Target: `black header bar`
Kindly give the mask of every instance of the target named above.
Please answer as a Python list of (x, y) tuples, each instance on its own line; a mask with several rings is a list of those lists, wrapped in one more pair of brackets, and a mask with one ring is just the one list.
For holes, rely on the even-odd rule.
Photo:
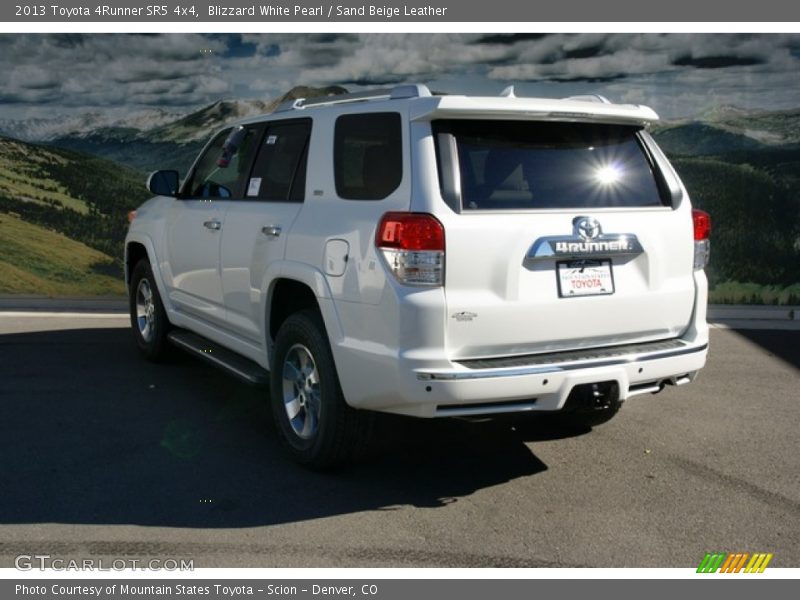
[(760, 0), (756, 2), (741, 0), (672, 0), (668, 2), (644, 2), (640, 0), (528, 0), (388, 0), (372, 3), (361, 0), (215, 0), (115, 0), (40, 0), (31, 2), (18, 1), (0, 5), (0, 21), (15, 23), (137, 22), (150, 23), (233, 22), (239, 23), (298, 22), (302, 23), (393, 22), (417, 23), (426, 22), (516, 22), (525, 23), (548, 22), (730, 22), (746, 24), (772, 22), (783, 23), (800, 22), (800, 4), (778, 0)]

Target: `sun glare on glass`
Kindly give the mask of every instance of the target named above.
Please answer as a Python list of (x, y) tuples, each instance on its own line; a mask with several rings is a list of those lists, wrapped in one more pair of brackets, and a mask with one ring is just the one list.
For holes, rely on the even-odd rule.
[(619, 182), (622, 176), (622, 171), (617, 165), (606, 165), (596, 169), (594, 176), (599, 185), (608, 186), (614, 185)]

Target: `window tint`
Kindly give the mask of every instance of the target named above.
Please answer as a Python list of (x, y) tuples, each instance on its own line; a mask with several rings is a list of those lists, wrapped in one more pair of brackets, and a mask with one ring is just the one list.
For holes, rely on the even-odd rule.
[(336, 122), (334, 148), (334, 167), (337, 194), (342, 198), (351, 199), (383, 199), (393, 192), (400, 184), (402, 177), (402, 152), (401, 119), (399, 113), (370, 113), (364, 114), (340, 116)]
[(258, 130), (252, 127), (244, 129), (237, 137), (236, 130), (241, 128), (227, 129), (216, 136), (198, 162), (183, 194), (195, 198), (237, 198), (243, 196), (243, 187), (251, 162)]
[(247, 196), (260, 199), (282, 201), (300, 201), (304, 200), (307, 147), (312, 123), (307, 120), (300, 122), (278, 123), (269, 126), (261, 144), (247, 188)]
[(660, 206), (668, 203), (661, 186), (659, 177), (637, 135), (639, 127), (588, 123), (450, 121), (436, 123), (437, 133), (450, 133), (455, 137), (461, 178), (462, 208), (466, 210), (620, 207)]

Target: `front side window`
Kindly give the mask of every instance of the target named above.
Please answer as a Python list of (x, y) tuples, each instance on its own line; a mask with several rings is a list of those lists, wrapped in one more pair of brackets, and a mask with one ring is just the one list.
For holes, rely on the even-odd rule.
[(435, 122), (436, 142), (441, 143), (441, 133), (452, 135), (456, 141), (458, 168), (460, 175), (462, 210), (498, 210), (664, 206), (668, 204), (659, 176), (638, 136), (639, 127), (591, 123), (528, 122), (453, 120)]
[(200, 158), (186, 185), (183, 195), (193, 198), (209, 199), (224, 198), (237, 198), (243, 196), (243, 188), (253, 156), (254, 146), (258, 131), (256, 127), (240, 128), (226, 129), (216, 136)]
[(270, 124), (262, 141), (247, 188), (247, 197), (275, 201), (303, 201), (305, 190), (306, 168), (308, 145), (311, 129), (311, 120), (297, 121)]
[(399, 113), (367, 113), (340, 116), (336, 121), (334, 140), (334, 165), (336, 189), (339, 197), (347, 199), (366, 200), (379, 200), (387, 197), (399, 186), (402, 179), (402, 148), (401, 119)]

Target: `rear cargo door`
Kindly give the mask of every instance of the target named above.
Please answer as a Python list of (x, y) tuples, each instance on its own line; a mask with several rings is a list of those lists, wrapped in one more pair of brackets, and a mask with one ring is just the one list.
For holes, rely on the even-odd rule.
[(692, 221), (688, 201), (674, 208), (664, 180), (636, 126), (584, 123), (453, 120), (433, 122), (441, 171), (451, 169), (458, 182), (457, 197), (448, 198), (455, 211), (445, 217), (447, 325), (448, 350), (453, 358), (490, 357), (585, 348), (677, 337), (689, 324), (694, 302)]

